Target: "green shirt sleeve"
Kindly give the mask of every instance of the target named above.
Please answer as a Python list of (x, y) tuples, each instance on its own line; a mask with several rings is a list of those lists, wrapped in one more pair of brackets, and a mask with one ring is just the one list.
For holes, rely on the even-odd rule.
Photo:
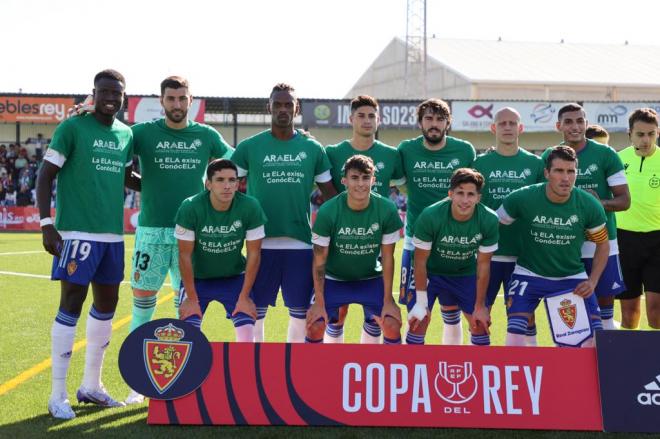
[(432, 242), (434, 238), (432, 227), (433, 221), (428, 209), (425, 209), (419, 216), (415, 223), (414, 228), (413, 236), (418, 239), (424, 242)]
[(315, 235), (323, 237), (331, 237), (333, 229), (333, 215), (331, 210), (327, 207), (324, 209), (325, 206), (329, 206), (327, 203), (318, 210), (316, 219), (312, 228), (312, 231)]
[(50, 148), (68, 158), (74, 149), (75, 139), (74, 130), (72, 126), (71, 119), (63, 121), (56, 129), (49, 146)]
[(604, 209), (599, 201), (594, 197), (587, 193), (583, 197), (586, 201), (587, 211), (585, 225), (586, 229), (592, 229), (601, 225), (606, 224), (607, 218)]
[(607, 178), (619, 172), (625, 170), (621, 159), (614, 149), (608, 147), (607, 159), (606, 164), (605, 174)]
[(250, 215), (248, 219), (247, 230), (251, 230), (259, 227), (263, 225), (267, 222), (267, 218), (259, 202), (255, 199), (250, 199)]
[(209, 127), (208, 130), (211, 142), (211, 157), (216, 158), (227, 158), (231, 157), (231, 153), (233, 149), (231, 146), (229, 146), (222, 136), (218, 131), (211, 127)]
[(507, 196), (503, 201), (502, 206), (506, 212), (511, 218), (516, 219), (520, 216), (521, 211), (519, 207), (520, 204), (519, 201), (522, 189), (518, 189)]
[(180, 226), (186, 229), (194, 231), (196, 230), (197, 221), (190, 201), (188, 199), (183, 201), (181, 205), (176, 214), (175, 223)]
[(383, 228), (383, 234), (389, 234), (395, 232), (399, 230), (404, 226), (399, 215), (399, 214), (395, 204), (388, 200), (384, 200), (388, 203), (387, 204), (388, 214)]
[(315, 166), (315, 177), (331, 169), (331, 165), (325, 150), (321, 144), (315, 142), (318, 151), (317, 158)]
[(485, 211), (483, 229), (482, 233), (483, 235), (482, 240), (480, 244), (482, 246), (491, 246), (499, 242), (499, 221), (496, 214), (489, 211)]
[(242, 141), (244, 142), (239, 143), (236, 148), (233, 152), (231, 156), (231, 160), (239, 167), (247, 171), (249, 170), (248, 159), (248, 150), (249, 145), (246, 141)]

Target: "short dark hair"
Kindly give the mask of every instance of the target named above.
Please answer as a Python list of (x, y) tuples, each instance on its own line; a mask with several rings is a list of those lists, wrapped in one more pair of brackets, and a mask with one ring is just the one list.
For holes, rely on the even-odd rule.
[(238, 169), (236, 165), (231, 160), (227, 159), (216, 159), (211, 161), (207, 167), (206, 172), (207, 179), (210, 181), (215, 173), (224, 169), (231, 169), (235, 171), (238, 176)]
[(353, 169), (363, 174), (373, 174), (375, 170), (375, 166), (373, 160), (369, 157), (361, 154), (357, 154), (352, 156), (347, 159), (343, 167), (343, 175), (346, 176), (349, 170)]
[(584, 108), (580, 105), (576, 103), (570, 103), (561, 107), (558, 112), (558, 121), (560, 121), (562, 117), (563, 114), (567, 112), (582, 111), (584, 112)]
[(423, 102), (417, 107), (417, 114), (418, 122), (421, 122), (423, 117), (425, 113), (429, 110), (434, 114), (437, 114), (444, 117), (447, 121), (451, 122), (451, 113), (449, 105), (444, 101), (440, 99), (428, 99)]
[(546, 159), (546, 168), (549, 172), (550, 170), (554, 159), (560, 159), (566, 161), (573, 162), (577, 162), (577, 157), (575, 151), (570, 147), (563, 145), (558, 145), (551, 148), (550, 152)]
[(277, 83), (272, 89), (269, 97), (273, 98), (272, 97), (274, 93), (286, 91), (290, 93), (295, 96), (295, 88), (289, 84), (287, 83)]
[(369, 106), (373, 108), (378, 111), (379, 106), (378, 101), (374, 98), (370, 96), (366, 95), (360, 95), (351, 100), (351, 112), (353, 112), (359, 108), (363, 106)]
[(123, 75), (117, 71), (113, 69), (106, 69), (97, 73), (94, 78), (94, 85), (96, 85), (98, 81), (102, 79), (107, 79), (119, 81), (125, 88), (126, 84), (125, 79)]
[(471, 183), (475, 184), (478, 193), (480, 193), (484, 183), (484, 178), (482, 174), (475, 170), (470, 168), (459, 168), (453, 172), (450, 182), (450, 190), (454, 190), (460, 185), (466, 183)]
[(587, 127), (585, 134), (586, 138), (591, 139), (598, 137), (609, 137), (609, 133), (601, 126), (596, 124), (592, 124)]
[(189, 89), (189, 84), (188, 80), (180, 76), (169, 76), (162, 81), (160, 85), (161, 95), (162, 97), (166, 88), (176, 89), (183, 88)]
[(640, 121), (642, 122), (654, 124), (658, 127), (658, 117), (657, 113), (654, 109), (650, 108), (640, 108), (635, 110), (630, 114), (629, 119), (629, 131), (632, 131), (634, 123)]

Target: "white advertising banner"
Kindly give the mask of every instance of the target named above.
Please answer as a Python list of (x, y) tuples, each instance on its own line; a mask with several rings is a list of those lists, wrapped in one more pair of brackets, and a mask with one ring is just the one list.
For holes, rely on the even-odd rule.
[[(136, 123), (149, 121), (165, 117), (159, 98), (151, 97), (128, 97), (128, 116), (127, 118), (129, 123)], [(204, 122), (205, 108), (205, 99), (194, 99), (192, 105), (188, 113), (188, 118), (196, 122)]]
[(495, 114), (500, 109), (504, 107), (514, 107), (521, 115), (521, 120), (527, 132), (551, 132), (556, 130), (557, 113), (560, 108), (568, 102), (517, 102), (495, 101), (453, 101), (452, 106), (452, 130), (457, 131), (465, 131), (480, 132), (489, 131)]
[(585, 102), (584, 106), (587, 117), (590, 124), (599, 124), (609, 132), (624, 132), (628, 131), (628, 117), (635, 109), (647, 107), (652, 108), (657, 112), (660, 112), (660, 103), (626, 102), (592, 102), (594, 103)]

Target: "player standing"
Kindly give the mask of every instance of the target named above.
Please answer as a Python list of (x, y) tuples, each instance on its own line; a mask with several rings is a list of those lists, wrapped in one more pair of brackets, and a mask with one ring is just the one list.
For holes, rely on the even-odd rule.
[[(343, 167), (349, 157), (360, 154), (371, 158), (375, 165), (375, 182), (372, 189), (384, 198), (388, 198), (390, 186), (401, 184), (403, 180), (403, 171), (400, 157), (396, 149), (375, 139), (380, 122), (378, 101), (374, 98), (366, 95), (359, 95), (351, 101), (351, 114), (349, 118), (353, 132), (352, 137), (340, 143), (326, 147), (326, 152), (331, 164), (331, 171), (334, 186), (337, 192), (341, 192), (345, 189), (341, 182), (344, 177)], [(327, 323), (324, 343), (343, 342), (343, 327), (348, 307), (341, 307), (337, 323)], [(375, 342), (381, 335), (380, 328), (375, 324), (369, 324), (365, 322), (361, 337), (362, 342)]]
[[(77, 392), (78, 401), (108, 407), (123, 406), (107, 393), (101, 381), (101, 370), (105, 351), (110, 341), (113, 319), (118, 299), (119, 284), (123, 278), (124, 260), (123, 225), (124, 184), (134, 187), (130, 168), (133, 149), (133, 138), (130, 128), (115, 118), (124, 103), (125, 79), (118, 71), (108, 69), (100, 72), (94, 77), (94, 91), (95, 113), (64, 120), (56, 129), (38, 178), (37, 193), (44, 247), (54, 257), (51, 278), (60, 281), (61, 289), (59, 309), (51, 330), (52, 362), (52, 390), (47, 409), (54, 418), (69, 419), (76, 417), (67, 396), (66, 377), (70, 361), (77, 323), (91, 282), (93, 294), (93, 303), (87, 318), (86, 335), (87, 342), (83, 381)], [(50, 217), (50, 202), (53, 180), (57, 177), (58, 188), (55, 225)]]
[(632, 145), (622, 150), (618, 154), (624, 164), (626, 175), (629, 182), (632, 199), (630, 209), (616, 214), (619, 241), (621, 252), (621, 263), (624, 280), (626, 284), (626, 291), (619, 295), (622, 317), (622, 327), (629, 329), (637, 329), (640, 319), (640, 297), (645, 291), (647, 320), (651, 328), (660, 329), (660, 151), (657, 143), (658, 133), (658, 115), (652, 108), (642, 108), (634, 110), (629, 118), (629, 134)]
[[(210, 302), (215, 299), (225, 307), (226, 315), (234, 324), (237, 342), (250, 342), (254, 340), (254, 324), (256, 317), (256, 308), (250, 294), (259, 266), (261, 245), (266, 218), (257, 200), (237, 191), (239, 183), (236, 165), (227, 159), (217, 159), (208, 164), (206, 190), (185, 200), (180, 207), (176, 216), (175, 234), (179, 247), (180, 268), (183, 284), (180, 290), (180, 318), (200, 327), (202, 318)], [(241, 253), (245, 241), (247, 252), (247, 260)]]
[(248, 193), (259, 201), (268, 219), (265, 229), (266, 237), (262, 243), (261, 262), (253, 290), (258, 314), (255, 326), (255, 342), (263, 341), (264, 320), (269, 305), (275, 306), (278, 291), (281, 287), (285, 305), (289, 310), (288, 342), (304, 342), (306, 331), (306, 315), (312, 295), (313, 283), (311, 273), (312, 257), (310, 215), (310, 196), (315, 181), (326, 199), (337, 194), (331, 182), (330, 165), (323, 147), (315, 140), (301, 134), (294, 129), (294, 119), (300, 109), (294, 88), (287, 84), (278, 84), (272, 89), (267, 109), (272, 116), (271, 128), (242, 141), (237, 147), (232, 157), (241, 177), (247, 175)]
[[(338, 321), (340, 307), (352, 303), (363, 305), (366, 323), (382, 327), (385, 344), (401, 344), (401, 312), (392, 295), (395, 244), (399, 239), (399, 231), (403, 225), (395, 205), (387, 198), (371, 192), (375, 179), (375, 167), (371, 158), (363, 155), (354, 155), (345, 162), (342, 182), (347, 190), (323, 204), (320, 209), (313, 227), (314, 261), (314, 301), (307, 314), (307, 343), (322, 343), (326, 324)], [(361, 341), (365, 343), (378, 343), (378, 339), (371, 338)], [(377, 260), (381, 254), (381, 263)]]
[[(522, 187), (544, 181), (543, 162), (540, 158), (519, 146), (519, 136), (523, 131), (519, 112), (512, 107), (505, 107), (495, 113), (491, 129), (496, 139), (496, 146), (494, 151), (490, 151), (478, 156), (473, 167), (482, 174), (485, 180), (481, 201), (484, 205), (494, 210), (498, 209), (507, 195), (513, 191)], [(505, 291), (514, 268), (520, 240), (518, 225), (514, 223), (509, 226), (501, 224), (499, 230), (499, 237), (498, 248), (491, 260), (490, 278), (487, 295), (487, 306), (491, 308), (501, 287)], [(527, 345), (536, 345), (536, 325), (532, 322), (527, 330)]]
[[(232, 149), (214, 128), (188, 119), (188, 114), (193, 102), (187, 79), (179, 76), (169, 76), (160, 83), (160, 102), (165, 114), (164, 118), (134, 125), (132, 129), (134, 136), (134, 152), (139, 157), (141, 176), (141, 206), (132, 259), (131, 274), (131, 285), (133, 289), (133, 304), (130, 332), (152, 319), (156, 305), (157, 295), (164, 282), (169, 271), (172, 289), (178, 293), (181, 282), (177, 244), (174, 234), (174, 219), (178, 208), (183, 200), (203, 190), (203, 179), (206, 166), (211, 159), (230, 155)], [(132, 390), (125, 401), (129, 404), (144, 402), (144, 397)], [(179, 296), (175, 294), (175, 308), (178, 308)]]
[[(490, 345), (489, 333), (490, 317), (486, 299), (492, 253), (498, 248), (498, 219), (496, 213), (480, 203), (481, 193), (484, 181), (483, 176), (476, 171), (465, 168), (455, 170), (450, 181), (449, 197), (425, 208), (415, 222), (413, 242), (415, 249), (415, 295), (408, 300), (408, 317), (410, 328), (407, 337), (407, 344), (423, 344), (431, 312), (436, 299), (440, 302), (442, 315), (457, 314), (459, 320), (461, 310), (470, 323), (472, 345)], [(448, 340), (443, 336), (443, 344), (461, 344), (456, 338)]]
[[(551, 148), (547, 156), (544, 174), (548, 181), (525, 187), (512, 192), (504, 201), (497, 212), (501, 222), (505, 224), (519, 222), (521, 241), (520, 250), (508, 291), (507, 300), (508, 319), (506, 344), (512, 346), (524, 346), (529, 319), (541, 300), (547, 295), (569, 290), (586, 299), (591, 326), (595, 330), (602, 329), (598, 305), (594, 291), (608, 260), (609, 246), (605, 212), (598, 200), (584, 190), (575, 187), (578, 165), (575, 151), (567, 146), (562, 145)], [(581, 258), (581, 250), (586, 236), (596, 245), (592, 265), (588, 276)], [(593, 338), (582, 345), (591, 346)]]
[[(417, 109), (418, 125), (422, 132), (420, 136), (402, 142), (398, 147), (402, 160), (408, 195), (408, 202), (404, 246), (401, 265), (400, 303), (406, 303), (414, 294), (413, 252), (414, 248), (412, 241), (414, 223), (424, 208), (447, 196), (450, 185), (450, 178), (457, 168), (471, 167), (476, 155), (474, 147), (469, 142), (447, 135), (451, 124), (451, 113), (447, 103), (439, 99), (430, 99), (421, 103)], [(444, 324), (443, 337), (443, 344), (462, 344), (462, 335), (460, 310), (442, 314)]]
[[(603, 329), (616, 329), (614, 322), (614, 296), (626, 289), (622, 278), (617, 241), (615, 211), (624, 211), (630, 207), (630, 194), (622, 162), (614, 150), (607, 146), (586, 138), (585, 134), (588, 123), (584, 110), (579, 104), (566, 104), (558, 112), (557, 130), (563, 134), (564, 144), (572, 148), (576, 152), (578, 160), (576, 187), (586, 190), (599, 200), (606, 212), (608, 234), (610, 241), (608, 262), (595, 291), (601, 311)], [(582, 250), (582, 257), (587, 273), (591, 272), (596, 244), (586, 241)], [(546, 159), (552, 149), (547, 149), (541, 157)]]

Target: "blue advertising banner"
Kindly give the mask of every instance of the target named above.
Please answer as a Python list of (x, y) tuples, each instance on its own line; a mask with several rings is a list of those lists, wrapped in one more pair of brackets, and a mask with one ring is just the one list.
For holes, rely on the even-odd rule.
[(596, 341), (600, 390), (604, 430), (608, 432), (653, 432), (660, 433), (660, 331), (596, 331)]

